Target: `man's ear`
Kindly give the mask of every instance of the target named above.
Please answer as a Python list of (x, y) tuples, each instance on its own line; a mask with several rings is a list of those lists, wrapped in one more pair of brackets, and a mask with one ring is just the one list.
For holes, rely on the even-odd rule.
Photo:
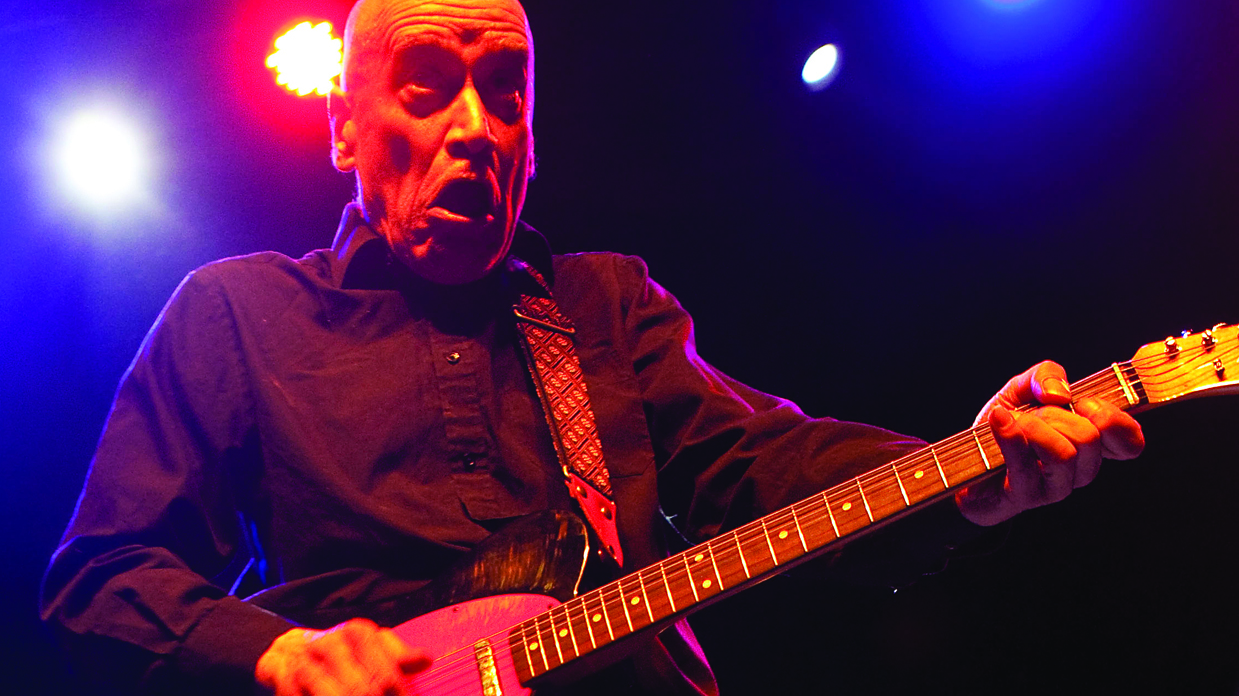
[(355, 167), (356, 126), (352, 120), (352, 112), (351, 101), (348, 96), (337, 88), (328, 95), (328, 104), (329, 120), (332, 139), (331, 160), (336, 169), (345, 173), (354, 171)]

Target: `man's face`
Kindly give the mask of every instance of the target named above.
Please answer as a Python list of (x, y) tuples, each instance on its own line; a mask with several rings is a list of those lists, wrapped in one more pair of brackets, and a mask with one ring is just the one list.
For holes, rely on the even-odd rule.
[(397, 257), (421, 276), (436, 283), (461, 284), (481, 278), (498, 264), (508, 250), (525, 195), (532, 153), (532, 47), (523, 10), (514, 0), (454, 0), (442, 4), (425, 0), (367, 0), (354, 16), (343, 103), (333, 107), (333, 134), (337, 143), (336, 164), (343, 170), (355, 169), (368, 222), (388, 241)]

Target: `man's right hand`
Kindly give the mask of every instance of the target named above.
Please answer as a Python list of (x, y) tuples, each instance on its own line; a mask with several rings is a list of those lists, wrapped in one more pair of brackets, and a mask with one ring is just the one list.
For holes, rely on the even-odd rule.
[(259, 659), (255, 674), (259, 684), (272, 690), (275, 696), (392, 696), (400, 693), (400, 684), (404, 677), (425, 670), (431, 663), (431, 658), (422, 651), (411, 649), (389, 629), (381, 628), (371, 621), (354, 619), (324, 631), (293, 629), (279, 636)]

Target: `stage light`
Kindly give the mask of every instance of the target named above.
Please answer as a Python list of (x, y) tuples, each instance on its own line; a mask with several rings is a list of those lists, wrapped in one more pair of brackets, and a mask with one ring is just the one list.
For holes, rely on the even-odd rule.
[(136, 202), (143, 194), (143, 178), (147, 168), (147, 157), (142, 140), (136, 129), (119, 114), (105, 109), (98, 108), (78, 112), (65, 121), (56, 146), (56, 163), (65, 193), (73, 202), (95, 209), (114, 209)]
[(806, 85), (815, 90), (821, 89), (829, 85), (838, 73), (840, 53), (837, 47), (833, 44), (826, 44), (814, 52), (807, 60), (802, 71), (802, 78)]
[(324, 22), (314, 25), (304, 21), (274, 41), (276, 51), (267, 57), (266, 66), (277, 71), (276, 82), (303, 97), (312, 93), (325, 96), (334, 89), (334, 79), (342, 73), (342, 40), (333, 37), (331, 22)]

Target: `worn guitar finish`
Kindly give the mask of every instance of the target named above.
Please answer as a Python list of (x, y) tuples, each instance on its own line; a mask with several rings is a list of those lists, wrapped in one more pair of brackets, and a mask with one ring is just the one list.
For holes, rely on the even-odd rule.
[[(429, 648), (436, 660), (430, 669), (410, 680), (408, 694), (491, 696), (530, 693), (528, 687), (575, 672), (583, 663), (593, 668), (615, 660), (627, 637), (658, 630), (676, 619), (947, 496), (959, 487), (999, 473), (1005, 462), (988, 426), (981, 424), (599, 588), (580, 594), (575, 593), (587, 549), (584, 526), (566, 513), (548, 513), (482, 546), (475, 564), (454, 570), (444, 587), (427, 590), (428, 598), (455, 604), (404, 623), (396, 629), (408, 643)], [(1239, 391), (1239, 328), (1220, 325), (1211, 330), (1144, 346), (1131, 361), (1116, 364), (1070, 386), (1074, 399), (1096, 398), (1133, 413), (1182, 399)], [(472, 599), (504, 591), (517, 594)], [(543, 533), (529, 542), (528, 533)]]

